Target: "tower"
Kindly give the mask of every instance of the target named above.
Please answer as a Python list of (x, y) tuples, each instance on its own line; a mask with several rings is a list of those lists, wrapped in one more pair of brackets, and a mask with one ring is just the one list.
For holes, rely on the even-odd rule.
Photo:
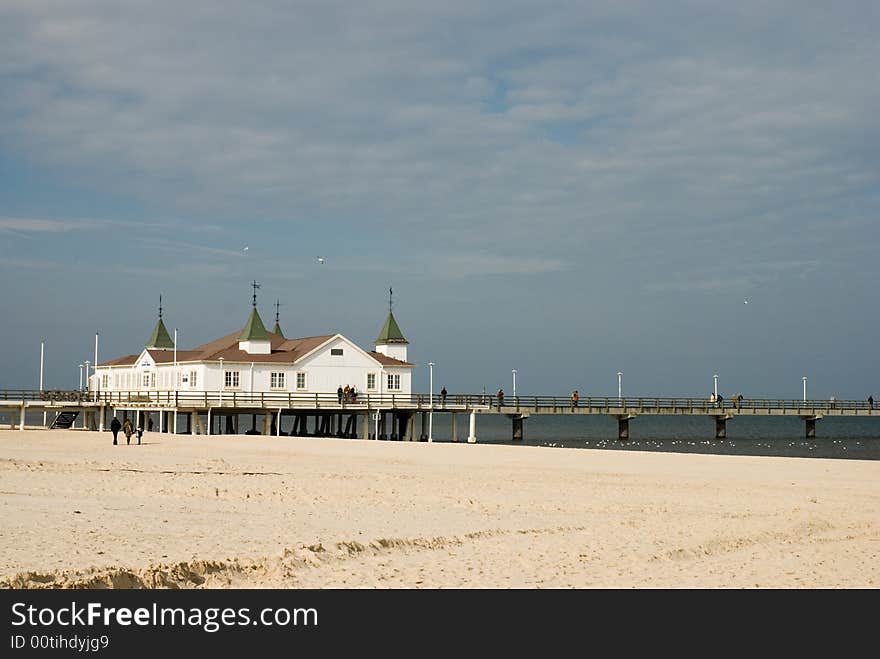
[(375, 342), (376, 348), (376, 352), (403, 361), (407, 360), (407, 346), (409, 342), (405, 339), (393, 314), (393, 291), (389, 287), (389, 312), (386, 320)]
[(254, 289), (252, 307), (253, 307), (245, 326), (239, 337), (239, 349), (250, 354), (271, 354), (271, 345), (269, 335), (258, 313), (256, 306), (256, 292), (260, 285), (255, 281), (251, 284)]
[(160, 294), (159, 299), (159, 306), (158, 321), (152, 333), (144, 346), (149, 349), (154, 349), (169, 350), (174, 349), (174, 343), (167, 330), (164, 324), (163, 319), (162, 297)]

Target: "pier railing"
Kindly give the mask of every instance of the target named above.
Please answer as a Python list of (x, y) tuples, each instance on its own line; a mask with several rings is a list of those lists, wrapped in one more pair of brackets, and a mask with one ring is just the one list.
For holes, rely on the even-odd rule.
[(78, 405), (97, 405), (181, 408), (214, 408), (306, 409), (337, 408), (349, 409), (388, 409), (401, 408), (427, 410), (485, 409), (514, 413), (519, 411), (556, 412), (580, 410), (597, 411), (622, 410), (631, 413), (715, 413), (757, 411), (802, 411), (807, 412), (871, 410), (875, 408), (866, 400), (815, 400), (764, 398), (724, 399), (720, 403), (693, 397), (622, 397), (582, 396), (576, 402), (567, 396), (540, 395), (536, 396), (505, 396), (501, 398), (488, 394), (430, 394), (362, 393), (341, 398), (335, 393), (270, 392), (251, 393), (231, 390), (203, 392), (180, 390), (87, 391), (70, 390), (0, 390), (0, 404), (5, 401), (12, 403), (42, 402), (52, 406)]

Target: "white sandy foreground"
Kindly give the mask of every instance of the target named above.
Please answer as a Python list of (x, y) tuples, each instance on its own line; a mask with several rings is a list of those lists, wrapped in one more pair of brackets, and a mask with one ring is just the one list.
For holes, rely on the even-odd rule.
[(699, 455), (458, 444), (396, 443), (359, 440), (146, 435), (142, 446), (112, 446), (110, 434), (81, 431), (6, 431), (0, 433), (0, 587), (23, 587), (560, 588), (875, 588), (880, 582), (880, 462), (844, 460)]

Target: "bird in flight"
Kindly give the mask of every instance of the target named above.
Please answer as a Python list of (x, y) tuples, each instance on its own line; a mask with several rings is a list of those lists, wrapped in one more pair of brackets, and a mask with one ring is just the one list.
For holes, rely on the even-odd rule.
[(249, 248), (248, 246), (245, 246), (242, 251), (246, 252), (250, 249)]
[(319, 256), (318, 255), (317, 260), (319, 264), (323, 264), (325, 262), (325, 258), (321, 256)]
[(744, 299), (744, 304), (746, 304), (746, 306), (749, 302), (749, 300), (748, 299)]

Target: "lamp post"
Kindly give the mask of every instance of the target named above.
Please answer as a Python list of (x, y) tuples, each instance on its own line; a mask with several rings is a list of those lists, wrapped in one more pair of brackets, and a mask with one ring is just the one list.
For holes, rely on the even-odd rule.
[(87, 359), (84, 363), (85, 365), (85, 390), (89, 392), (89, 367), (90, 363)]
[(83, 373), (82, 368), (83, 370), (83, 364), (79, 364), (80, 373), (79, 386), (79, 390), (82, 391), (82, 381)]
[(802, 379), (803, 383), (803, 401), (806, 402), (807, 400), (807, 377), (803, 375)]
[(622, 377), (623, 373), (621, 372), (617, 372), (618, 380), (618, 399), (622, 399)]
[[(41, 393), (43, 390), (43, 383), (44, 361), (44, 340), (41, 340), (40, 368), (39, 387)], [(46, 426), (47, 417), (47, 413), (44, 409), (43, 418), (43, 426)]]
[(225, 373), (223, 369), (223, 364), (224, 358), (219, 356), (220, 370), (220, 383), (219, 406), (222, 407), (223, 401), (223, 390), (225, 386)]
[(714, 394), (717, 401), (718, 391), (718, 375), (717, 373), (713, 375), (714, 383)]
[(514, 399), (516, 398), (516, 376), (517, 370), (512, 368), (513, 387), (512, 391)]
[(178, 368), (177, 355), (178, 333), (178, 329), (175, 327), (174, 334), (174, 380), (175, 400), (175, 404), (173, 422), (173, 434), (177, 434), (177, 391), (179, 383), (178, 381), (179, 377)]
[[(98, 342), (99, 334), (100, 333), (96, 332), (95, 337), (95, 349), (94, 354), (93, 371), (96, 376), (98, 371), (96, 371), (98, 360)], [(97, 381), (96, 377), (96, 389), (98, 388)]]
[(433, 361), (428, 363), (429, 369), (429, 379), (430, 401), (430, 406), (428, 430), (428, 443), (433, 441), (432, 433), (433, 409), (434, 405), (433, 396), (433, 369), (434, 365)]

